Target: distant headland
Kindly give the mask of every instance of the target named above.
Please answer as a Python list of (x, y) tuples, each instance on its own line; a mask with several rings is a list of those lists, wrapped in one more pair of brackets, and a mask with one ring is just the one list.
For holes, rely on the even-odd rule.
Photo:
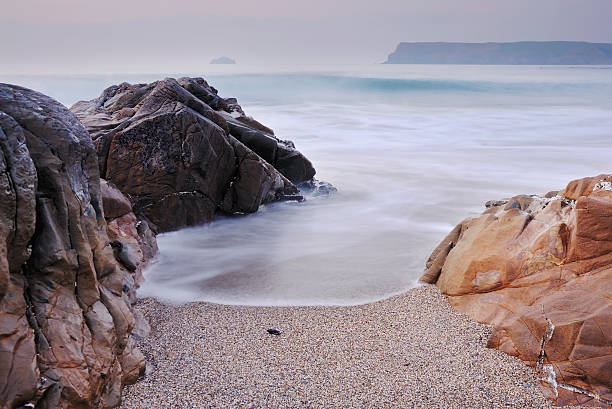
[(210, 64), (236, 64), (236, 61), (233, 59), (228, 57), (222, 56), (224, 57), (221, 57), (211, 60)]
[(395, 51), (389, 55), (384, 64), (487, 64), (510, 65), (608, 65), (612, 64), (612, 43), (598, 43), (563, 41), (554, 41), (538, 42), (527, 41), (523, 42), (498, 43), (492, 42), (482, 43), (426, 42), (400, 42)]

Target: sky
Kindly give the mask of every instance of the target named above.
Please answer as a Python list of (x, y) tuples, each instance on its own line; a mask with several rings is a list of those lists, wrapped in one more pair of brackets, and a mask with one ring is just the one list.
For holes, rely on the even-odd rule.
[(305, 1), (271, 0), (0, 0), (0, 73), (23, 74), (150, 73), (197, 72), (214, 57), (227, 56), (244, 65), (285, 65), (374, 64), (384, 61), (400, 41), (456, 41), (460, 42), (573, 40), (577, 41), (612, 42), (612, 0), (311, 0)]

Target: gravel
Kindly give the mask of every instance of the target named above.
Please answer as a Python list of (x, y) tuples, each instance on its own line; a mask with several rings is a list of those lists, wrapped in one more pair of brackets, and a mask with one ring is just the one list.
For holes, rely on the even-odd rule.
[[(122, 408), (443, 408), (547, 408), (552, 407), (541, 393), (533, 370), (517, 359), (486, 347), (490, 329), (453, 310), (435, 287), (427, 285), (409, 291), (402, 295), (371, 304), (347, 307), (257, 307), (194, 303), (179, 306), (165, 305), (154, 299), (140, 299), (136, 307), (149, 319), (152, 326), (151, 336), (138, 342), (148, 361), (147, 374), (136, 384), (125, 388)], [(280, 335), (268, 334), (270, 328), (279, 329)]]

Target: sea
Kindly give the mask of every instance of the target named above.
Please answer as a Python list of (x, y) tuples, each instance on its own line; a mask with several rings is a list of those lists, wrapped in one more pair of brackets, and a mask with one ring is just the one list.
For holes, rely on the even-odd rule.
[(564, 188), (569, 180), (612, 171), (612, 66), (520, 66), (390, 65), (374, 64), (359, 66), (206, 66), (196, 73), (26, 76), (22, 75), (0, 76), (0, 80), (36, 89), (67, 105), (97, 97), (105, 87), (122, 82), (148, 82), (171, 76), (203, 76), (225, 97), (236, 97), (246, 113), (272, 128), (279, 138), (293, 140), (297, 148), (311, 160), (317, 171), (316, 178), (334, 185), (338, 191), (328, 196), (307, 196), (304, 202), (287, 202), (262, 205), (256, 214), (234, 217), (219, 217), (209, 224), (158, 235), (159, 256), (145, 271), (145, 281), (138, 293), (143, 297), (153, 296), (171, 303), (205, 301), (226, 304), (273, 306), (318, 305), (354, 305), (382, 300), (417, 286), (429, 254), (456, 224), (483, 211), (485, 202), (521, 194), (541, 194)]

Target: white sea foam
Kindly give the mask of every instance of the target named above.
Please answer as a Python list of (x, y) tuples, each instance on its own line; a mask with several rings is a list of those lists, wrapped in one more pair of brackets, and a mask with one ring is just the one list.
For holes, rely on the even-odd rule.
[[(482, 211), (487, 200), (562, 189), (570, 179), (612, 172), (612, 70), (583, 70), (565, 67), (544, 68), (534, 67), (379, 66), (352, 68), (350, 72), (237, 75), (212, 75), (207, 78), (225, 96), (236, 96), (248, 115), (273, 128), (279, 137), (291, 140), (315, 164), (318, 178), (335, 184), (339, 193), (329, 198), (310, 198), (305, 202), (266, 205), (264, 212), (240, 218), (221, 218), (208, 225), (159, 236), (160, 259), (145, 272), (146, 281), (139, 295), (160, 297), (175, 302), (201, 300), (237, 304), (279, 305), (354, 304), (377, 300), (414, 286), (430, 252), (455, 224)], [(70, 96), (74, 100), (94, 97), (102, 88), (98, 80), (92, 80), (98, 89), (91, 95)], [(127, 78), (105, 79), (110, 82), (121, 82)]]

